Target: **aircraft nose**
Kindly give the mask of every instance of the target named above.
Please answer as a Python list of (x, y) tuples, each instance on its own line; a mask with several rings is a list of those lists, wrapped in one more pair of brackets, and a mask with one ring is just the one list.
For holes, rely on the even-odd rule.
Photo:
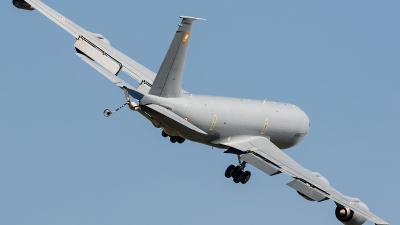
[(311, 123), (309, 118), (305, 112), (304, 113), (305, 117), (305, 121), (306, 131), (307, 133), (310, 129), (310, 125)]
[(310, 120), (307, 114), (302, 110), (301, 111), (302, 115), (301, 116), (302, 120), (301, 127), (302, 133), (303, 131), (306, 135), (309, 132), (310, 128)]

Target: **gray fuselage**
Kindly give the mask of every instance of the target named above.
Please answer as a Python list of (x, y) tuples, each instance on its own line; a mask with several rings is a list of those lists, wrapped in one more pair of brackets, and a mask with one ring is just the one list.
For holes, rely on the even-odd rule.
[[(309, 130), (310, 121), (305, 112), (295, 105), (287, 103), (245, 99), (224, 97), (211, 96), (188, 94), (184, 94), (183, 97), (175, 98), (167, 98), (150, 95), (146, 96), (139, 102), (144, 111), (160, 123), (165, 132), (172, 136), (180, 136), (186, 139), (216, 147), (225, 148), (212, 141), (218, 140), (229, 139), (232, 137), (246, 135), (253, 136), (261, 136), (269, 138), (275, 145), (282, 149), (289, 148), (297, 144), (305, 137)], [(209, 135), (202, 135), (176, 123), (170, 119), (144, 106), (151, 103), (158, 104), (172, 111), (204, 131)]]

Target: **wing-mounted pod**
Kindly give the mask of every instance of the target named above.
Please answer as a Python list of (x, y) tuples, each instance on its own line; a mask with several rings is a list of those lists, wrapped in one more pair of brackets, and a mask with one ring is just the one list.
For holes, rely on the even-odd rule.
[[(367, 219), (361, 215), (348, 208), (341, 205), (335, 202), (337, 206), (335, 210), (335, 215), (337, 219), (345, 225), (361, 225), (365, 223)], [(369, 212), (369, 209), (367, 205), (356, 198), (349, 198), (350, 201), (354, 204), (356, 204), (368, 210)]]
[(31, 11), (35, 9), (36, 8), (33, 8), (30, 4), (23, 0), (13, 0), (12, 2), (14, 6), (20, 9), (29, 10)]

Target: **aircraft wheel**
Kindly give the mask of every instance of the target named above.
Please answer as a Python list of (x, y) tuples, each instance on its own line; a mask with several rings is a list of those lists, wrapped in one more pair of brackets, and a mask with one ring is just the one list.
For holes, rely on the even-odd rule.
[(176, 141), (177, 141), (175, 136), (171, 136), (170, 139), (170, 140), (172, 143), (176, 143)]
[(240, 181), (242, 184), (246, 184), (249, 180), (251, 176), (251, 172), (247, 171), (245, 171), (241, 176)]
[(236, 167), (232, 170), (231, 175), (233, 177), (237, 176), (235, 175), (238, 174), (240, 170), (240, 166), (234, 166)]
[(167, 133), (165, 133), (164, 129), (162, 132), (162, 136), (165, 138), (169, 136)]
[(228, 178), (232, 177), (232, 173), (235, 168), (235, 166), (234, 165), (230, 165), (226, 170), (225, 173), (225, 177)]
[(182, 144), (185, 140), (185, 138), (179, 137), (176, 138), (176, 139), (179, 144)]
[(239, 183), (240, 181), (240, 179), (243, 173), (240, 169), (239, 171), (237, 171), (233, 177), (233, 180), (235, 183)]

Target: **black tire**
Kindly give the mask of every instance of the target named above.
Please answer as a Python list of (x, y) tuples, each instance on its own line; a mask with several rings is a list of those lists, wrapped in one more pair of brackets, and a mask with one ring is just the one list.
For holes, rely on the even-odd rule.
[(175, 136), (171, 136), (170, 139), (170, 140), (172, 143), (176, 143), (176, 141), (177, 141)]
[(236, 183), (239, 183), (240, 182), (240, 178), (243, 173), (240, 169), (239, 171), (237, 171), (233, 177), (233, 181)]
[(167, 133), (165, 133), (164, 129), (162, 132), (162, 136), (165, 138), (169, 136)]
[(249, 180), (251, 176), (251, 172), (247, 171), (245, 171), (240, 177), (240, 181), (242, 184), (246, 184)]
[(231, 176), (234, 178), (239, 171), (241, 170), (240, 167), (241, 166), (236, 166), (233, 171), (232, 170)]
[(225, 172), (225, 177), (227, 178), (231, 178), (232, 177), (232, 173), (235, 168), (235, 166), (234, 165), (230, 165), (230, 167), (229, 165)]
[(185, 138), (179, 137), (177, 137), (177, 141), (180, 145), (181, 144), (185, 141)]

